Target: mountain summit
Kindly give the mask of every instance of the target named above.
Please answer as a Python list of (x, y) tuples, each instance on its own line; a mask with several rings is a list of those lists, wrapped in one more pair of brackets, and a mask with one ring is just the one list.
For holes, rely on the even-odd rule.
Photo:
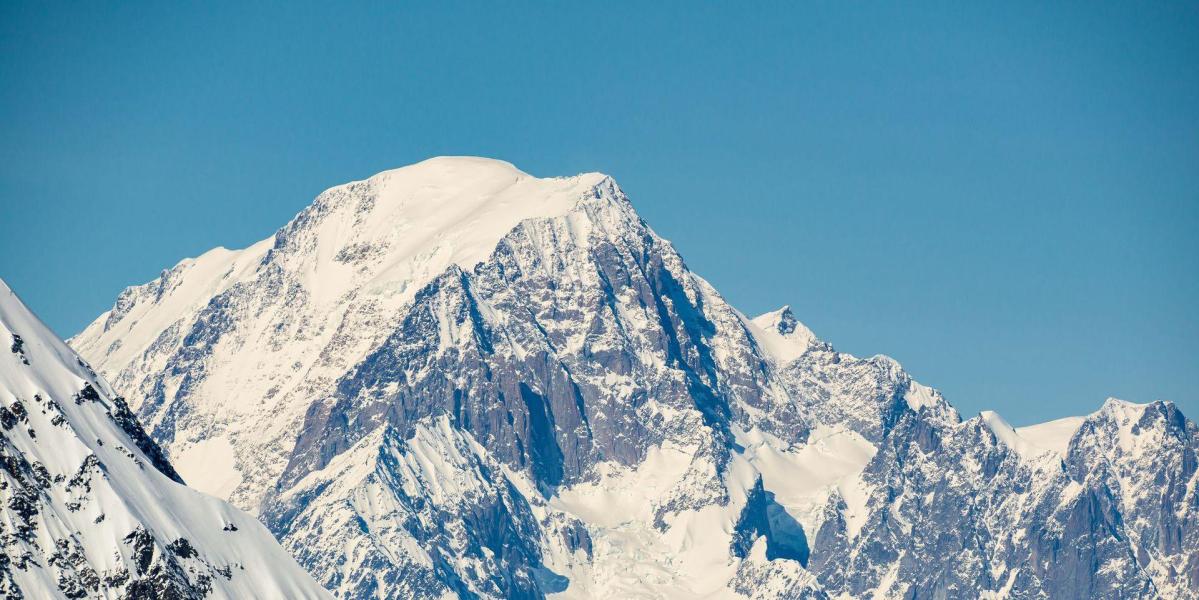
[(733, 308), (639, 217), (615, 181), (599, 173), (544, 180), (488, 159), (438, 158), (328, 190), (272, 236), (242, 251), (215, 250), (165, 271), (155, 281), (124, 290), (112, 308), (70, 342), (122, 391), (186, 480), (255, 513), (316, 579), (341, 598), (595, 598), (1053, 597), (1058, 598), (1194, 597), (1199, 591), (1195, 426), (1168, 403), (1098, 413), (1063, 426), (1013, 429), (992, 413), (964, 421), (937, 391), (916, 382), (888, 357), (855, 358), (816, 338), (786, 307), (752, 320)]

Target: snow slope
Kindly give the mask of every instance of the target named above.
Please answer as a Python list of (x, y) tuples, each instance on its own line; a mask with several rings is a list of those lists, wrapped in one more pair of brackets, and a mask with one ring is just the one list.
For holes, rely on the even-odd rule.
[(0, 512), (0, 596), (8, 598), (124, 598), (128, 597), (227, 598), (321, 598), (329, 596), (276, 543), (268, 531), (251, 517), (224, 502), (189, 489), (142, 430), (120, 397), (26, 308), (4, 282), (0, 280), (0, 340), (8, 346), (0, 358), (0, 497), (4, 499)]
[(1070, 440), (1085, 420), (1085, 417), (1067, 417), (1047, 422), (1019, 428), (1015, 431), (1029, 443), (1037, 447), (1055, 452), (1061, 456), (1066, 456)]

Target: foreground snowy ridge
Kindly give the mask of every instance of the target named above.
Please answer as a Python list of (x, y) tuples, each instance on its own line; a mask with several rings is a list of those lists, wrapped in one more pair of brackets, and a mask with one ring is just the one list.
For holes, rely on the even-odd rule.
[(130, 288), (71, 343), (116, 385), (189, 482), (255, 513), (318, 581), (340, 598), (825, 598), (829, 597), (1062, 598), (1191, 598), (1199, 596), (1199, 490), (1196, 426), (1168, 402), (1137, 405), (1112, 400), (1090, 416), (1015, 430), (993, 412), (963, 421), (939, 393), (916, 382), (891, 358), (853, 358), (815, 337), (786, 307), (751, 320), (733, 308), (642, 221), (613, 179), (599, 174), (540, 180), (497, 160), (440, 157), (329, 190), (271, 237), (239, 252), (219, 249), (182, 262), (151, 283)]
[(187, 488), (119, 396), (26, 308), (4, 282), (0, 280), (0, 339), (6, 346), (0, 357), (0, 500), (0, 598), (322, 598), (328, 595), (288, 556), (259, 522), (229, 504)]

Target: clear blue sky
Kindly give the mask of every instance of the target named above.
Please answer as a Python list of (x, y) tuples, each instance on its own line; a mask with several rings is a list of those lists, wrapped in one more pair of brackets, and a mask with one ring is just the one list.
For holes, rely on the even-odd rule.
[(538, 176), (600, 170), (615, 175), (646, 219), (737, 306), (751, 315), (790, 302), (803, 322), (844, 351), (895, 356), (919, 379), (944, 391), (966, 416), (993, 407), (1017, 424), (1093, 411), (1108, 394), (1136, 401), (1170, 398), (1199, 418), (1199, 9), (1195, 3), (947, 3), (923, 6), (861, 3), (683, 5), (590, 4), (582, 7), (437, 3), (436, 7), (322, 4), (80, 3), (4, 2), (0, 12), (0, 273), (52, 327), (67, 337), (108, 307), (122, 288), (214, 246), (241, 247), (270, 234), (326, 187), (441, 154), (483, 155), (507, 160)]

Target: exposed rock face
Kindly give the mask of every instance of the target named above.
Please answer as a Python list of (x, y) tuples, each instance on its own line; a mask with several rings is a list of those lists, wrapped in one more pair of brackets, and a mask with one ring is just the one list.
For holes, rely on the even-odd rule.
[[(347, 598), (373, 597), (381, 593), (397, 597), (485, 596), (511, 598), (537, 597), (559, 577), (543, 565), (541, 554), (541, 527), (530, 503), (545, 504), (536, 499), (528, 500), (505, 478), (502, 468), (452, 425), (448, 415), (415, 422), (406, 439), (390, 427), (380, 428), (338, 457), (327, 468), (310, 475), (280, 499), (266, 516), (304, 563), (331, 565), (330, 589)], [(578, 545), (586, 544), (586, 531), (578, 528)], [(564, 534), (579, 523), (561, 522)], [(476, 577), (461, 577), (459, 571), (471, 572)], [(405, 556), (400, 566), (394, 557)]]
[(765, 539), (765, 556), (767, 560), (785, 559), (799, 562), (803, 567), (808, 565), (809, 550), (806, 537), (800, 524), (786, 512), (784, 508), (775, 501), (774, 494), (764, 489), (760, 476), (751, 490), (734, 528), (731, 550), (734, 557), (745, 558), (749, 555), (757, 538), (761, 537)]
[(1085, 420), (1071, 440), (1065, 460), (1066, 470), (1073, 479), (1103, 486), (1108, 492), (1111, 509), (1121, 521), (1121, 532), (1137, 565), (1151, 577), (1159, 593), (1164, 596), (1193, 597), (1199, 594), (1199, 498), (1196, 492), (1196, 471), (1199, 464), (1199, 429), (1171, 403), (1161, 402), (1141, 406), (1110, 399), (1100, 411)]
[(437, 159), (329, 190), (272, 237), (243, 251), (215, 250), (128, 291), (72, 343), (118, 385), (189, 482), (222, 494), (259, 516), (315, 577), (338, 597), (479, 598), (695, 597), (816, 598), (830, 597), (1057, 598), (1196, 597), (1196, 427), (1169, 404), (1113, 404), (1064, 430), (1067, 441), (1045, 442), (1043, 430), (1013, 430), (992, 413), (963, 422), (939, 393), (916, 382), (888, 357), (855, 358), (819, 340), (785, 308), (750, 320), (733, 308), (641, 220), (615, 182), (601, 174), (538, 180), (496, 160)]
[(0, 598), (149, 598), (270, 597), (320, 598), (329, 597), (254, 519), (224, 502), (186, 488), (178, 474), (119, 397), (23, 306), (6, 284), (0, 281), (0, 340), (12, 339), (12, 355), (0, 355)]
[[(468, 272), (455, 265), (420, 289), (398, 327), (336, 384), (332, 398), (310, 412), (282, 480), (284, 486), (327, 460), (385, 421), (402, 430), (423, 417), (448, 414), (506, 464), (525, 469), (547, 496), (557, 486), (581, 480), (594, 463), (608, 459), (627, 466), (637, 465), (662, 438), (662, 411), (696, 411), (726, 446), (731, 440), (729, 428), (735, 422), (747, 429), (757, 424), (792, 439), (802, 440), (808, 426), (795, 411), (771, 411), (765, 389), (770, 375), (762, 358), (754, 355), (745, 327), (727, 306), (705, 307), (705, 295), (716, 295), (688, 274), (679, 256), (640, 222), (614, 185), (605, 180), (564, 217), (526, 220), (502, 239), (489, 259)], [(719, 331), (717, 320), (734, 326)]]

